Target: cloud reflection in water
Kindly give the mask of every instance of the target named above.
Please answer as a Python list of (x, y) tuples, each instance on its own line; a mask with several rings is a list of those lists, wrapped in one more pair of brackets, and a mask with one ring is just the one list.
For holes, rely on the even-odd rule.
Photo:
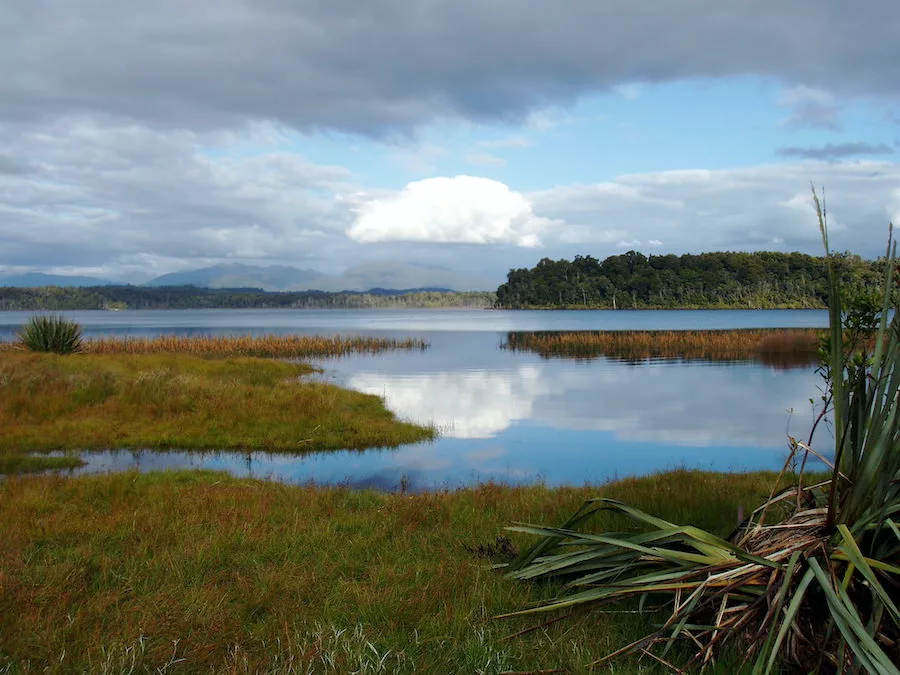
[(630, 365), (608, 361), (585, 363), (537, 361), (502, 370), (445, 371), (400, 374), (366, 371), (349, 376), (347, 385), (360, 391), (383, 396), (389, 408), (406, 420), (435, 424), (446, 438), (495, 438), (522, 419), (559, 430), (586, 430), (611, 431), (618, 440), (705, 447), (712, 445), (784, 447), (786, 426), (790, 423), (793, 433), (801, 434), (812, 420), (808, 398), (815, 392), (816, 376), (806, 371), (774, 371), (752, 364), (709, 365), (660, 363)]

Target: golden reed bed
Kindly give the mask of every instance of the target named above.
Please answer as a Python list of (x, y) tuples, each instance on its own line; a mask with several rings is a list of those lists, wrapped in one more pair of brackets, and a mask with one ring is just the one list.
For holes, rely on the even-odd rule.
[(817, 329), (743, 329), (739, 330), (637, 331), (510, 332), (502, 347), (516, 351), (530, 351), (547, 358), (556, 357), (582, 359), (591, 359), (603, 356), (621, 360), (670, 359), (725, 361), (758, 360), (769, 365), (785, 367), (806, 365), (816, 362), (821, 331)]
[[(352, 336), (348, 337), (340, 336), (276, 335), (271, 334), (259, 336), (183, 336), (169, 335), (154, 337), (118, 337), (85, 339), (80, 352), (90, 354), (139, 354), (176, 353), (200, 356), (227, 357), (309, 358), (314, 357), (335, 357), (353, 353), (376, 353), (395, 349), (422, 350), (429, 346), (421, 339), (396, 339)], [(15, 343), (0, 343), (0, 350), (17, 348)]]

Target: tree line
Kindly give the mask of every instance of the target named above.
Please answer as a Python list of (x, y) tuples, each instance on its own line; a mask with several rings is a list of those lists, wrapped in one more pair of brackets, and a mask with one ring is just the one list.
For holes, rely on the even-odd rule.
[[(601, 261), (591, 256), (576, 255), (574, 260), (543, 258), (531, 269), (520, 268), (509, 270), (506, 282), (497, 289), (495, 307), (512, 309), (535, 308), (821, 308), (826, 306), (828, 285), (825, 258), (798, 253), (762, 252), (719, 252), (680, 255), (644, 255), (634, 250)], [(845, 290), (854, 295), (875, 293), (883, 282), (884, 260), (868, 261), (854, 254), (844, 253), (837, 256)]]
[(495, 295), (490, 292), (456, 292), (426, 289), (403, 292), (374, 289), (369, 292), (326, 292), (322, 291), (268, 292), (258, 289), (209, 289), (190, 286), (167, 287), (113, 286), (81, 287), (50, 287), (34, 288), (0, 287), (0, 310), (56, 311), (71, 310), (176, 309), (306, 309), (329, 308), (340, 309), (373, 308), (430, 308), (451, 307), (484, 308), (493, 306)]

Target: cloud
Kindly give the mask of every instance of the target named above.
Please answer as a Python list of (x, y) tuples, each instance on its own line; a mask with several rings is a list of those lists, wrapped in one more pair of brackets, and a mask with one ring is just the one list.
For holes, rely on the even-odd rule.
[[(787, 208), (771, 205), (757, 214), (750, 193), (767, 205), (789, 200), (774, 184), (752, 180), (737, 191), (726, 173), (709, 174), (707, 188), (678, 174), (681, 194), (658, 183), (659, 173), (595, 186), (564, 186), (532, 198), (504, 187), (455, 191), (438, 186), (378, 194), (341, 167), (319, 165), (281, 149), (295, 147), (299, 134), (345, 132), (383, 139), (397, 164), (420, 175), (438, 175), (451, 158), (438, 146), (416, 145), (417, 129), (450, 120), (516, 125), (539, 133), (572, 122), (570, 104), (595, 92), (638, 93), (633, 87), (693, 78), (756, 76), (781, 83), (788, 125), (832, 128), (839, 123), (840, 105), (855, 96), (875, 102), (900, 95), (895, 65), (900, 59), (900, 6), (893, 0), (871, 0), (866, 13), (841, 0), (661, 3), (654, 0), (572, 0), (563, 12), (542, 0), (519, 0), (512, 22), (507, 4), (464, 0), (431, 0), (410, 13), (410, 0), (381, 0), (290, 3), (285, 0), (158, 0), (135, 7), (115, 0), (5, 0), (0, 25), (0, 63), (7, 64), (0, 89), (0, 268), (58, 268), (122, 275), (149, 268), (158, 273), (225, 260), (289, 264), (310, 261), (329, 267), (402, 255), (458, 266), (461, 254), (474, 272), (535, 263), (529, 246), (542, 242), (555, 253), (653, 238), (681, 248), (763, 246), (781, 236), (787, 246), (814, 248), (816, 243), (775, 231)], [(845, 202), (860, 209), (844, 219), (848, 233), (858, 233), (863, 214), (882, 220), (884, 168), (876, 168), (869, 203), (862, 203), (863, 183), (855, 183)], [(469, 159), (498, 166), (506, 151), (532, 143), (526, 135), (479, 142)], [(816, 176), (771, 172), (801, 192), (809, 177), (843, 185), (844, 178), (816, 168)], [(429, 214), (427, 224), (378, 220), (387, 212), (407, 217), (413, 204)], [(571, 227), (549, 228), (555, 214), (564, 214)], [(743, 211), (737, 215), (720, 201), (723, 194)], [(553, 195), (569, 193), (573, 201), (560, 204)], [(879, 253), (864, 235), (859, 244)]]
[(487, 149), (515, 149), (531, 147), (534, 144), (532, 140), (524, 136), (516, 135), (499, 139), (483, 140), (478, 143), (478, 146)]
[(119, 0), (94, 0), (86, 5), (65, 0), (6, 0), (0, 32), (0, 63), (10, 64), (0, 82), (0, 119), (25, 121), (41, 117), (104, 113), (177, 128), (232, 127), (247, 120), (276, 120), (302, 131), (328, 128), (375, 134), (410, 128), (449, 116), (486, 120), (520, 118), (549, 104), (567, 105), (582, 95), (630, 83), (752, 75), (849, 94), (882, 95), (900, 92), (896, 71), (900, 8), (894, 0), (869, 0), (865, 12), (844, 0), (762, 0), (750, 3), (697, 0), (688, 4), (639, 0), (572, 0), (563, 11), (543, 0), (491, 3), (476, 0), (433, 0), (410, 11), (410, 0), (308, 2), (225, 0), (158, 0), (135, 7)]
[(884, 143), (876, 145), (864, 142), (848, 142), (835, 144), (829, 143), (823, 146), (815, 147), (801, 147), (791, 146), (779, 148), (777, 152), (780, 156), (808, 159), (837, 159), (854, 156), (865, 155), (885, 155), (894, 154), (894, 149)]
[(406, 170), (413, 173), (428, 173), (434, 171), (439, 160), (449, 155), (449, 151), (444, 147), (428, 143), (415, 143), (391, 147), (391, 159)]
[(644, 86), (638, 83), (627, 83), (625, 84), (617, 85), (614, 89), (622, 98), (628, 101), (633, 101), (638, 99), (643, 92)]
[(841, 162), (812, 161), (710, 171), (686, 170), (621, 176), (608, 183), (564, 186), (528, 194), (535, 210), (545, 217), (566, 222), (565, 229), (547, 231), (543, 240), (549, 256), (589, 253), (598, 257), (620, 252), (621, 246), (653, 240), (665, 242), (665, 252), (694, 252), (714, 250), (785, 250), (821, 254), (821, 245), (809, 194), (810, 180), (827, 189), (833, 247), (871, 257), (883, 254), (887, 224), (899, 207), (900, 164), (861, 160)]
[(282, 149), (287, 133), (282, 126), (254, 125), (224, 132), (159, 129), (117, 119), (77, 116), (22, 126), (0, 126), (0, 271), (48, 270), (137, 280), (173, 271), (229, 261), (256, 264), (291, 264), (334, 272), (365, 261), (414, 260), (497, 278), (513, 267), (532, 267), (539, 257), (531, 246), (542, 244), (541, 257), (604, 256), (628, 250), (616, 244), (638, 242), (657, 253), (773, 249), (821, 252), (807, 192), (810, 179), (827, 188), (834, 246), (872, 257), (883, 254), (886, 222), (900, 220), (900, 165), (882, 161), (811, 161), (714, 171), (696, 170), (624, 175), (604, 183), (565, 185), (524, 195), (501, 182), (464, 176), (419, 181), (400, 191), (369, 189), (343, 167), (316, 164)]
[(26, 160), (0, 154), (0, 175), (24, 175), (34, 171), (35, 166)]
[(524, 247), (540, 246), (539, 234), (550, 222), (535, 215), (528, 200), (501, 182), (483, 178), (461, 175), (454, 177), (433, 178), (410, 183), (399, 193), (365, 202), (361, 206), (355, 222), (346, 232), (352, 239), (362, 242), (411, 241), (484, 244), (497, 243), (509, 243)]
[(528, 130), (536, 132), (545, 132), (569, 124), (577, 120), (572, 116), (563, 110), (556, 107), (547, 107), (531, 111), (524, 121), (524, 125)]
[(841, 110), (837, 104), (833, 95), (827, 91), (802, 85), (783, 90), (778, 102), (780, 106), (790, 109), (790, 116), (781, 124), (790, 128), (808, 128), (835, 131), (839, 131), (841, 127), (839, 118)]
[(500, 167), (506, 165), (506, 160), (500, 157), (484, 152), (477, 153), (471, 153), (466, 156), (466, 161), (470, 164), (477, 166), (488, 167)]

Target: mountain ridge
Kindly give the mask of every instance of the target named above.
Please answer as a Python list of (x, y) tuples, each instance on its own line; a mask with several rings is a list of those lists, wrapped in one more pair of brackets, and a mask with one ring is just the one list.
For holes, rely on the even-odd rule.
[(118, 285), (130, 285), (146, 287), (181, 286), (215, 289), (259, 289), (269, 292), (316, 291), (333, 292), (364, 292), (374, 289), (388, 290), (393, 292), (414, 289), (444, 289), (454, 291), (486, 291), (495, 289), (498, 282), (489, 278), (445, 268), (386, 261), (366, 263), (349, 268), (340, 274), (332, 275), (313, 270), (287, 266), (255, 266), (238, 263), (227, 263), (161, 275), (141, 284), (134, 284), (95, 277), (56, 275), (34, 272), (0, 278), (0, 286), (25, 287), (57, 286), (74, 287)]
[(29, 272), (23, 274), (0, 276), (0, 286), (15, 287), (38, 287), (49, 286), (82, 287), (116, 285), (120, 282), (98, 277), (75, 275), (60, 275), (37, 272)]

